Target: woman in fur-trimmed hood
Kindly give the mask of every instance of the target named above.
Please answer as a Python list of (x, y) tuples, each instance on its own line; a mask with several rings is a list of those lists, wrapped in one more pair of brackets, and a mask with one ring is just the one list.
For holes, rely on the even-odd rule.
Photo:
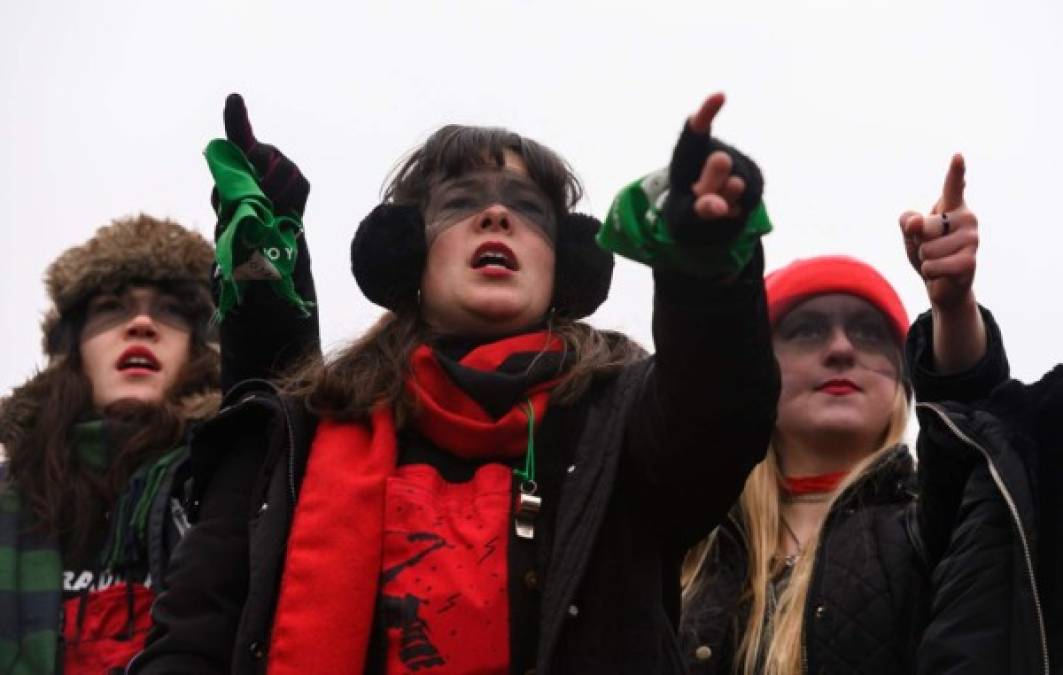
[(140, 215), (101, 227), (90, 240), (63, 253), (49, 267), (44, 278), (53, 305), (41, 325), (48, 365), (0, 402), (0, 437), (8, 462), (0, 467), (0, 556), (15, 563), (0, 570), (0, 673), (99, 672), (121, 669), (140, 646), (150, 622), (148, 611), (169, 552), (182, 532), (180, 508), (170, 506), (188, 456), (184, 441), (190, 423), (213, 414), (218, 404), (219, 357), (208, 330), (213, 307), (209, 283), (213, 249), (201, 236), (173, 222)]

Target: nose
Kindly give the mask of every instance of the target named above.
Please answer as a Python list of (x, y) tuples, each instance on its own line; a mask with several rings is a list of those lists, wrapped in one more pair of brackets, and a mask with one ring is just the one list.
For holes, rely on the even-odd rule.
[(129, 321), (126, 328), (126, 336), (132, 338), (146, 339), (153, 340), (158, 337), (158, 331), (154, 321), (150, 314), (141, 308), (137, 312)]
[(512, 226), (512, 217), (507, 207), (501, 204), (496, 203), (484, 209), (480, 214), (477, 223), (480, 228), (484, 230), (496, 230), (509, 231)]
[(856, 351), (852, 342), (843, 327), (837, 325), (832, 327), (824, 357), (825, 361), (829, 366), (840, 367), (847, 367), (855, 364), (855, 355)]

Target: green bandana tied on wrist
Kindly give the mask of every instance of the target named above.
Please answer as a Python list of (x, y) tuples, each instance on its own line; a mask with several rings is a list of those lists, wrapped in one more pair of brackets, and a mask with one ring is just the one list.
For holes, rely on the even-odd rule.
[[(670, 269), (704, 278), (729, 278), (740, 272), (752, 259), (759, 239), (773, 229), (762, 200), (750, 214), (742, 230), (728, 246), (694, 246), (676, 241), (662, 215), (663, 205), (668, 192), (668, 169), (664, 168), (623, 188), (614, 201), (596, 240), (602, 247), (624, 257), (653, 267)], [(712, 227), (711, 221), (706, 221), (705, 227)]]
[(310, 303), (302, 299), (295, 290), (293, 276), (297, 255), (297, 239), (302, 230), (302, 223), (297, 216), (274, 216), (272, 204), (260, 188), (253, 167), (239, 148), (227, 140), (215, 139), (209, 143), (204, 153), (216, 186), (219, 199), (218, 216), (221, 233), (216, 242), (216, 258), (221, 279), (221, 287), (216, 319), (222, 320), (231, 309), (241, 301), (243, 283), (255, 280), (267, 280), (276, 293), (307, 315)]

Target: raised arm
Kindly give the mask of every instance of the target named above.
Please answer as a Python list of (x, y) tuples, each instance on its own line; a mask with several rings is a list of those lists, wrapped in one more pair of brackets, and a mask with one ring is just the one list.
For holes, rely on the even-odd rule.
[(226, 100), (223, 117), (227, 141), (243, 155), (253, 172), (250, 178), (266, 199), (255, 202), (249, 191), (240, 189), (239, 155), (226, 152), (220, 141), (211, 142), (206, 154), (217, 183), (211, 199), (219, 218), (215, 236), (220, 264), (214, 279), (215, 299), (219, 307), (223, 392), (242, 380), (255, 378), (268, 379), (278, 376), (303, 358), (320, 355), (318, 311), (310, 258), (301, 222), (311, 185), (296, 165), (274, 146), (259, 141), (254, 135), (243, 98), (233, 93)]
[[(771, 230), (762, 201), (763, 180), (758, 168), (748, 157), (711, 136), (711, 124), (723, 104), (723, 94), (714, 94), (689, 118), (677, 144), (667, 176), (667, 194), (647, 194), (649, 204), (661, 204), (661, 216), (655, 223), (654, 256), (641, 259), (654, 267), (655, 291), (653, 327), (657, 352), (628, 423), (628, 454), (632, 467), (646, 489), (646, 509), (657, 510), (680, 546), (691, 544), (717, 525), (739, 494), (749, 471), (765, 454), (774, 422), (779, 380), (771, 345), (762, 277), (763, 259), (759, 238)], [(642, 181), (643, 191), (652, 190), (652, 180)], [(612, 212), (606, 228), (614, 224), (617, 215)]]
[(906, 348), (907, 360), (917, 398), (922, 401), (958, 400), (971, 401), (987, 396), (993, 387), (1008, 379), (1009, 369), (1000, 332), (988, 311), (977, 304), (973, 289), (979, 239), (977, 218), (965, 202), (965, 160), (958, 154), (951, 158), (940, 197), (928, 215), (907, 210), (899, 219), (908, 258), (925, 285), (931, 309), (917, 320), (910, 331)]

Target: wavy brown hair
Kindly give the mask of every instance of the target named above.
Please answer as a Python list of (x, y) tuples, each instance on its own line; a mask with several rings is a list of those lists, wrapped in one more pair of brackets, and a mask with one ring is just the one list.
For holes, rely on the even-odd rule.
[(82, 317), (76, 313), (64, 320), (63, 335), (64, 353), (3, 402), (5, 421), (19, 421), (18, 427), (0, 430), (8, 457), (10, 479), (32, 516), (35, 529), (57, 536), (63, 555), (76, 559), (89, 555), (106, 529), (106, 516), (133, 473), (146, 462), (173, 449), (183, 441), (189, 419), (207, 415), (215, 408), (220, 379), (220, 360), (216, 349), (208, 344), (206, 318), (193, 331), (188, 359), (163, 403), (150, 404), (127, 400), (115, 402), (102, 411), (113, 455), (105, 473), (79, 462), (73, 436), (77, 424), (95, 417), (91, 383), (84, 373), (78, 342)]

